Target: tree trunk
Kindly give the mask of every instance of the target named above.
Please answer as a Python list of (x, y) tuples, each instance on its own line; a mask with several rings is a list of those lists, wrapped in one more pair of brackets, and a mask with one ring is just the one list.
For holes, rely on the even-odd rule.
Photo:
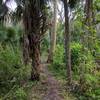
[(34, 34), (30, 34), (28, 35), (29, 45), (29, 49), (30, 57), (32, 61), (32, 67), (31, 76), (31, 80), (35, 81), (33, 80), (39, 80), (40, 72), (40, 66), (41, 62), (40, 57), (40, 46), (39, 35)]
[(90, 30), (92, 29), (93, 30), (94, 29), (95, 30), (94, 26), (93, 28), (94, 18), (93, 5), (93, 0), (86, 0), (85, 7), (85, 23), (86, 27), (89, 27), (85, 29), (86, 33), (86, 45), (87, 43), (86, 48), (87, 46), (88, 50), (89, 48), (92, 53), (93, 45), (94, 43), (92, 38), (93, 38), (94, 35), (92, 34), (95, 33)]
[(26, 2), (25, 7), (25, 9), (23, 13), (23, 20), (24, 28), (23, 41), (23, 60), (25, 65), (27, 65), (29, 60), (29, 42), (27, 34), (28, 35), (29, 34), (28, 23), (28, 19), (29, 21), (28, 17), (29, 13), (28, 12), (28, 7)]
[(40, 42), (36, 40), (36, 35), (31, 34), (28, 36), (30, 47), (30, 56), (32, 60), (32, 67), (31, 76), (31, 80), (39, 80), (40, 72)]
[(31, 80), (38, 80), (39, 82), (40, 70), (40, 53), (38, 45), (36, 46), (34, 43), (33, 50), (35, 51), (31, 51), (35, 53), (34, 54), (32, 58), (32, 67), (31, 76)]
[(69, 15), (68, 6), (68, 0), (64, 0), (64, 5), (65, 19), (65, 32), (64, 36), (65, 44), (65, 57), (67, 72), (67, 79), (69, 86), (71, 83), (72, 79), (71, 66), (71, 53), (70, 44), (71, 38), (70, 34), (71, 36), (69, 29), (69, 18), (68, 13)]
[[(28, 50), (29, 52), (29, 56), (32, 62), (31, 78), (32, 81), (36, 80), (40, 80), (39, 79), (40, 74), (39, 76), (40, 59), (40, 33), (38, 32), (41, 32), (37, 30), (40, 30), (36, 27), (39, 27), (40, 23), (39, 22), (39, 18), (38, 20), (39, 16), (39, 13), (37, 9), (35, 8), (34, 7), (35, 11), (33, 9), (31, 5), (31, 2), (26, 1), (25, 4), (25, 9), (23, 18), (25, 30), (25, 35), (27, 36), (29, 43), (29, 44), (28, 48), (25, 48), (30, 50)], [(28, 52), (23, 53), (25, 54)]]
[(57, 0), (55, 0), (53, 1), (54, 9), (53, 18), (52, 23), (53, 23), (50, 30), (51, 32), (50, 43), (51, 41), (50, 46), (49, 54), (47, 62), (50, 62), (48, 63), (53, 62), (53, 58), (55, 50), (56, 44), (56, 37), (57, 23)]
[(23, 60), (25, 65), (27, 65), (29, 61), (29, 42), (28, 38), (26, 34), (23, 34)]
[(39, 74), (40, 70), (39, 72), (40, 68), (40, 43), (46, 31), (47, 25), (47, 21), (46, 16), (47, 18), (46, 7), (46, 1), (44, 0), (25, 0), (25, 7), (24, 11), (25, 9), (23, 16), (23, 20), (25, 29), (25, 33), (27, 36), (29, 43), (29, 55), (32, 62), (32, 69), (31, 76), (31, 80), (39, 80), (39, 76), (40, 76)]
[(86, 0), (85, 9), (85, 16), (86, 14), (85, 19), (85, 23), (87, 26), (91, 26), (93, 23), (93, 0)]

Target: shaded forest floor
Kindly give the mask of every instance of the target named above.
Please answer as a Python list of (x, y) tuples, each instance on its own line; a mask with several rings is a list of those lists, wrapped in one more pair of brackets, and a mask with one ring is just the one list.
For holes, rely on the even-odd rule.
[(43, 66), (41, 70), (41, 78), (40, 82), (38, 82), (32, 86), (31, 92), (30, 92), (29, 96), (29, 100), (76, 100), (74, 97), (67, 92), (64, 86), (64, 82), (61, 82), (61, 80), (57, 80), (53, 75), (48, 69), (47, 67), (49, 66), (47, 64), (43, 64)]

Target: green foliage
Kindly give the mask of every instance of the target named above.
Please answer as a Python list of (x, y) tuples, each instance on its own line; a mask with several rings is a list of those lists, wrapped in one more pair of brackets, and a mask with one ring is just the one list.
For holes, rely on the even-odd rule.
[(79, 73), (80, 67), (81, 66), (83, 61), (85, 62), (84, 68), (86, 72), (93, 71), (91, 70), (95, 68), (94, 58), (89, 50), (86, 49), (85, 55), (84, 52), (82, 44), (73, 42), (71, 45), (71, 56), (72, 66), (72, 70), (77, 73), (78, 71)]
[(30, 65), (26, 66), (24, 65), (22, 59), (23, 61), (22, 56), (22, 48), (20, 46), (21, 44), (20, 39), (21, 39), (23, 34), (22, 34), (23, 32), (19, 25), (14, 26), (16, 27), (3, 27), (5, 26), (0, 27), (0, 98), (4, 100), (26, 100), (26, 91), (24, 91), (24, 88), (21, 88), (22, 83), (26, 80), (27, 80), (30, 75), (31, 68)]
[[(92, 68), (93, 70), (95, 68), (94, 59), (90, 52), (91, 51), (87, 51), (87, 54), (84, 54), (82, 49), (83, 47), (80, 43), (76, 43), (75, 42), (71, 43), (71, 56), (72, 68), (73, 72), (77, 73), (78, 75), (80, 71), (81, 62), (82, 63), (84, 59), (85, 63), (84, 68), (87, 73), (90, 71), (92, 72)], [(63, 70), (62, 69), (66, 67), (61, 67), (65, 65), (64, 54), (64, 49), (63, 45), (57, 45), (56, 48), (54, 56), (53, 60), (54, 59), (53, 65), (55, 69)]]
[(45, 34), (45, 36), (43, 40), (42, 39), (41, 47), (41, 51), (47, 52), (49, 47), (50, 39), (49, 38), (49, 34)]
[(80, 59), (82, 56), (82, 45), (80, 43), (76, 43), (74, 41), (71, 45), (71, 57), (72, 67), (73, 71), (80, 69), (76, 66), (78, 66), (80, 65)]
[(30, 72), (30, 68), (29, 66), (27, 67), (26, 65), (26, 67), (23, 65), (21, 57), (22, 55), (20, 51), (22, 50), (18, 49), (14, 49), (8, 46), (7, 45), (4, 49), (1, 45), (0, 48), (0, 94), (3, 95), (7, 93), (12, 88), (14, 84), (19, 84), (20, 86), (20, 82), (23, 80), (26, 80), (27, 79)]
[(93, 56), (90, 51), (86, 48), (83, 49), (83, 46), (81, 44), (77, 43), (75, 43), (75, 42), (71, 44), (72, 58), (72, 69), (74, 73), (73, 74), (74, 77), (73, 78), (74, 80), (79, 82), (80, 83), (79, 81), (80, 79), (80, 75), (84, 76), (82, 77), (83, 83), (82, 82), (80, 85), (80, 89), (76, 91), (80, 93), (78, 93), (78, 98), (83, 100), (87, 99), (91, 99), (95, 100), (93, 99), (99, 100), (98, 97), (99, 99), (98, 91), (100, 91), (98, 88), (100, 87), (98, 87), (99, 83), (99, 76), (97, 75), (95, 75), (96, 71), (95, 69), (96, 67), (95, 61)]
[[(83, 80), (84, 80), (82, 84), (79, 85), (79, 90), (77, 90), (77, 94), (79, 99), (81, 100), (92, 99), (94, 100), (95, 99), (99, 100), (99, 95), (98, 95), (100, 90), (98, 89), (99, 83), (99, 75), (97, 75), (93, 74), (98, 72), (95, 72), (96, 65), (94, 59), (94, 58), (89, 50), (86, 47), (83, 51), (83, 45), (79, 43), (75, 42), (72, 42), (71, 45), (71, 56), (72, 66), (73, 76), (73, 80), (78, 82), (79, 84), (80, 82), (80, 77), (82, 73), (83, 75)], [(49, 67), (49, 68), (54, 74), (58, 79), (64, 79), (65, 81), (66, 77), (66, 70), (64, 58), (64, 47), (61, 45), (57, 45), (56, 48), (54, 57), (54, 61), (52, 65), (52, 66)], [(85, 53), (84, 51), (85, 49)]]
[(1, 98), (0, 100), (28, 100), (28, 94), (30, 93), (28, 93), (32, 87), (34, 83), (29, 81), (28, 81), (24, 84), (23, 85), (25, 86), (20, 86), (17, 84), (14, 85), (9, 91), (9, 92), (2, 97)]
[(5, 45), (6, 43), (8, 46), (8, 43), (13, 45), (13, 48), (15, 45), (15, 47), (19, 44), (20, 40), (21, 39), (23, 34), (21, 33), (23, 33), (21, 28), (20, 27), (19, 28), (17, 24), (15, 27), (3, 27), (5, 26), (1, 27), (0, 28), (0, 40), (1, 44)]
[(83, 31), (82, 27), (83, 29), (82, 22), (79, 20), (82, 20), (81, 16), (83, 16), (79, 14), (77, 17), (77, 18), (78, 19), (73, 21), (71, 26), (72, 30), (71, 29), (72, 37), (72, 41), (79, 42), (80, 42)]
[(0, 27), (0, 41), (1, 43), (5, 41), (7, 38), (7, 32), (5, 30), (7, 29), (4, 27)]
[(63, 38), (64, 28), (64, 23), (63, 25), (60, 21), (57, 25), (57, 40), (56, 40), (59, 45), (62, 45), (64, 42)]
[(11, 39), (15, 39), (16, 34), (15, 30), (11, 27), (10, 27), (8, 28), (7, 29), (7, 36), (11, 41)]
[(94, 0), (94, 5), (96, 10), (99, 11), (100, 9), (100, 0)]
[(53, 56), (54, 61), (53, 64), (56, 64), (54, 65), (59, 66), (63, 64), (64, 62), (64, 49), (63, 45), (57, 45), (55, 51), (54, 58)]
[(15, 92), (14, 95), (15, 93), (14, 99), (17, 100), (27, 100), (27, 96), (25, 92), (22, 88), (18, 88)]
[(81, 85), (80, 83), (80, 89), (78, 95), (79, 99), (80, 97), (85, 98), (81, 100), (83, 100), (87, 99), (94, 100), (99, 100), (100, 96), (98, 95), (100, 95), (99, 82), (99, 78), (100, 76), (97, 76), (92, 73), (93, 74), (87, 73), (89, 74), (84, 73), (84, 81)]
[(57, 45), (55, 51), (55, 53), (53, 58), (53, 62), (52, 66), (49, 67), (49, 68), (54, 74), (57, 78), (64, 78), (65, 80), (66, 74), (66, 70), (64, 62), (64, 49), (63, 45)]

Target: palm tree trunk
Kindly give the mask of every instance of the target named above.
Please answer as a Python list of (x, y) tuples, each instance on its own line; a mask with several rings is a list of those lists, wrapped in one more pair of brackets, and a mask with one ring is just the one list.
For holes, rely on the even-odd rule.
[(32, 67), (31, 76), (31, 80), (39, 80), (40, 72), (39, 73), (40, 67), (40, 42), (38, 41), (36, 41), (36, 39), (35, 35), (32, 36), (31, 34), (29, 35), (28, 36), (30, 47), (30, 56), (32, 60)]
[(29, 42), (28, 38), (26, 34), (23, 34), (23, 60), (25, 65), (27, 65), (29, 61)]
[[(25, 48), (30, 50), (28, 50), (29, 52), (29, 56), (32, 62), (31, 78), (32, 81), (37, 80), (39, 80), (39, 75), (40, 77), (39, 73), (40, 61), (40, 43), (39, 39), (40, 41), (39, 36), (40, 34), (36, 32), (40, 29), (34, 27), (37, 27), (35, 25), (37, 24), (38, 20), (38, 19), (35, 20), (34, 18), (38, 18), (39, 17), (37, 12), (37, 16), (36, 13), (33, 15), (33, 8), (29, 5), (31, 5), (30, 1), (28, 4), (26, 0), (25, 6), (25, 10), (23, 18), (25, 30), (25, 33), (28, 39), (29, 43), (29, 44), (28, 48)], [(26, 54), (26, 53), (27, 52), (23, 53)]]

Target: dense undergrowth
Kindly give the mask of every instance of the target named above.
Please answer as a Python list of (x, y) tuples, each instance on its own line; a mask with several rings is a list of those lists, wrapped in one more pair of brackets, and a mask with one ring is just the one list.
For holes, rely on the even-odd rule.
[[(0, 30), (0, 99), (3, 100), (27, 100), (29, 92), (28, 94), (28, 92), (31, 87), (32, 89), (32, 85), (36, 83), (29, 81), (31, 67), (30, 65), (26, 66), (23, 64), (22, 49), (22, 44), (21, 40), (22, 36), (22, 31), (20, 28), (16, 27), (2, 27)], [(100, 82), (100, 78), (99, 80), (100, 75), (98, 66), (99, 66), (96, 62), (96, 60), (100, 58), (99, 54), (100, 50), (99, 45), (100, 45), (99, 41), (96, 45), (96, 49), (95, 47), (96, 53), (91, 53), (91, 51), (86, 48), (85, 47), (85, 52), (82, 44), (76, 41), (75, 41), (71, 43), (71, 54), (73, 81), (74, 87), (72, 91), (70, 92), (72, 93), (80, 100), (99, 100), (100, 98), (100, 90), (99, 86)], [(63, 37), (58, 35), (57, 41), (58, 43), (56, 47), (54, 58), (53, 57), (54, 60), (52, 64), (49, 68), (53, 73), (58, 80), (62, 80), (66, 81), (66, 70), (64, 56), (64, 50), (63, 41), (58, 41), (60, 40), (60, 37), (63, 40), (62, 38)], [(43, 55), (43, 59), (46, 59), (48, 48), (49, 41), (48, 40), (48, 36), (45, 37), (47, 38), (43, 40), (41, 52), (44, 56)], [(63, 34), (58, 33), (61, 35)]]
[(28, 98), (30, 90), (35, 82), (31, 82), (29, 79), (30, 75), (31, 67), (30, 65), (26, 66), (23, 64), (22, 59), (22, 54), (19, 49), (17, 50), (18, 49), (12, 50), (14, 49), (9, 46), (5, 46), (4, 49), (1, 45), (0, 47), (0, 100), (28, 100)]
[(20, 44), (21, 44), (20, 42), (21, 34), (21, 30), (20, 30), (16, 27), (17, 28), (9, 27), (2, 27), (0, 31), (0, 38), (1, 36), (0, 41), (0, 100), (27, 100), (28, 93), (27, 92), (29, 88), (30, 88), (33, 83), (29, 81), (30, 74), (31, 68), (31, 66), (30, 65), (26, 66), (23, 63), (22, 50), (22, 48)]
[[(73, 83), (72, 83), (74, 86), (72, 90), (70, 91), (80, 100), (99, 100), (100, 98), (100, 90), (99, 86), (100, 82), (100, 78), (99, 80), (100, 74), (98, 70), (97, 71), (97, 66), (98, 66), (96, 62), (95, 63), (95, 58), (91, 53), (89, 50), (84, 54), (84, 52), (82, 50), (83, 48), (81, 44), (73, 42), (71, 45), (71, 49), (72, 53), (71, 55), (72, 65), (73, 81)], [(52, 65), (48, 68), (52, 71), (56, 78), (58, 78), (60, 80), (66, 80), (66, 69), (64, 61), (64, 50), (63, 46), (59, 45), (57, 45), (56, 50), (56, 52), (54, 56), (54, 61)]]

